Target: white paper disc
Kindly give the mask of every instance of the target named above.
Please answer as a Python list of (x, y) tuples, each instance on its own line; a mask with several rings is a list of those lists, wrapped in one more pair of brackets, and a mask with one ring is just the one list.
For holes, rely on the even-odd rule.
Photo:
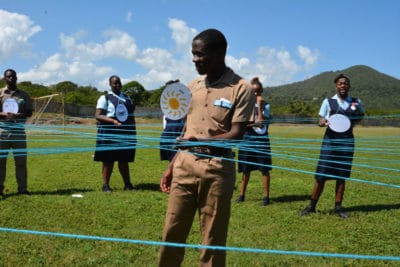
[(118, 104), (116, 108), (116, 118), (121, 122), (125, 122), (127, 120), (128, 116), (128, 111), (125, 105), (122, 104)]
[(259, 135), (265, 134), (267, 130), (267, 127), (266, 126), (260, 127), (255, 127), (257, 126), (253, 127), (253, 130)]
[(14, 113), (18, 113), (19, 109), (19, 107), (17, 101), (13, 98), (9, 98), (5, 100), (2, 106), (3, 112)]
[(350, 119), (346, 116), (341, 114), (335, 114), (331, 116), (330, 116), (328, 120), (329, 122), (329, 128), (334, 131), (339, 133), (344, 132), (350, 129), (351, 125)]
[(191, 94), (189, 89), (185, 85), (181, 83), (173, 83), (167, 86), (166, 86), (161, 95), (160, 100), (160, 106), (163, 113), (168, 119), (177, 120), (185, 117), (188, 111), (191, 98)]

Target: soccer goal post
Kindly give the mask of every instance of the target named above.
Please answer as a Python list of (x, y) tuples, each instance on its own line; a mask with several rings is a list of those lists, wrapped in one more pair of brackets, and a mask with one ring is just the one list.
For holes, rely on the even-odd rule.
[(32, 102), (34, 111), (31, 117), (28, 121), (28, 123), (35, 124), (52, 124), (65, 125), (64, 99), (64, 95), (61, 93), (55, 93), (57, 94), (45, 95), (47, 96), (36, 97), (32, 98)]

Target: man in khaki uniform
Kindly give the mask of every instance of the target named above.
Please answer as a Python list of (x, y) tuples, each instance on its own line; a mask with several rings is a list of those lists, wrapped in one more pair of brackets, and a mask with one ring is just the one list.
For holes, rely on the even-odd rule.
[(33, 109), (31, 99), (27, 93), (17, 88), (17, 76), (15, 71), (11, 69), (7, 69), (4, 73), (4, 80), (6, 83), (6, 87), (0, 90), (0, 195), (3, 195), (5, 176), (6, 178), (6, 166), (7, 156), (10, 149), (14, 149), (13, 153), (15, 162), (16, 176), (18, 187), (18, 193), (29, 195), (27, 188), (27, 153), (26, 136), (24, 126), (26, 119), (32, 115)]
[[(228, 144), (230, 140), (240, 140), (245, 130), (246, 125), (253, 120), (253, 110), (255, 103), (255, 98), (248, 83), (225, 65), (225, 58), (227, 43), (223, 34), (216, 29), (209, 29), (200, 33), (193, 39), (192, 46), (193, 61), (198, 72), (201, 76), (190, 83), (189, 87), (192, 97), (188, 113), (184, 137), (180, 140), (181, 150), (171, 162), (160, 181), (160, 187), (163, 192), (170, 192), (163, 237), (164, 242), (185, 243), (197, 209), (199, 213), (202, 240), (202, 245), (219, 246), (225, 246), (226, 243), (232, 196), (235, 183), (235, 164), (232, 151)], [(163, 246), (160, 250), (159, 266), (180, 266), (184, 257), (184, 248), (172, 246)], [(201, 251), (200, 266), (225, 266), (226, 254), (225, 250), (215, 250), (205, 249)]]

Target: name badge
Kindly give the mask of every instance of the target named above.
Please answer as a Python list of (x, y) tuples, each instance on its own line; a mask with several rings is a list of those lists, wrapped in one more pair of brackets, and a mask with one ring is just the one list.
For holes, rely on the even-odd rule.
[(223, 98), (219, 99), (218, 99), (214, 101), (214, 106), (218, 106), (223, 107), (229, 109), (231, 109), (232, 105), (230, 101)]

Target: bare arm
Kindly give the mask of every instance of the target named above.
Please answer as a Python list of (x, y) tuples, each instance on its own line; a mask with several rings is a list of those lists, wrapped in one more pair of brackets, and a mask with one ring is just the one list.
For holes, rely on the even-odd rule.
[(119, 121), (112, 118), (106, 116), (106, 110), (102, 109), (96, 109), (95, 117), (97, 121), (104, 122), (104, 123), (108, 123), (116, 125), (121, 125), (121, 123)]

